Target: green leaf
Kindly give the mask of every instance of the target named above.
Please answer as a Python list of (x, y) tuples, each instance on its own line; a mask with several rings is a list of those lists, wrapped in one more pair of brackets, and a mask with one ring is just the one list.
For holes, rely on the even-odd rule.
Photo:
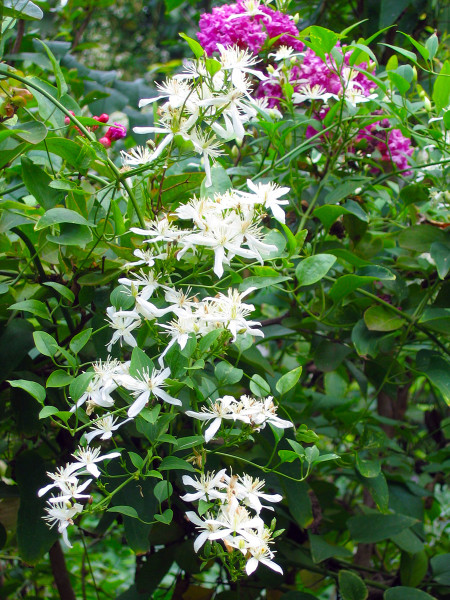
[(250, 389), (254, 395), (260, 397), (264, 397), (269, 396), (271, 392), (270, 386), (260, 375), (256, 374), (252, 376), (249, 385)]
[(60, 412), (56, 407), (52, 406), (44, 406), (39, 413), (39, 419), (44, 419), (52, 415), (54, 415)]
[(61, 68), (59, 63), (50, 49), (42, 40), (38, 39), (36, 41), (40, 43), (43, 47), (52, 65), (57, 85), (58, 91), (58, 98), (59, 98), (68, 92), (68, 87), (63, 75)]
[(139, 519), (139, 516), (135, 508), (134, 508), (130, 506), (115, 506), (107, 509), (106, 513), (107, 512), (119, 513), (127, 516), (131, 518)]
[(143, 458), (138, 454), (134, 452), (128, 452), (129, 457), (133, 465), (136, 469), (142, 469), (144, 462)]
[(280, 395), (284, 395), (296, 385), (301, 375), (302, 371), (302, 367), (301, 366), (292, 370), (284, 375), (277, 381), (276, 385), (276, 389)]
[(232, 385), (239, 382), (242, 378), (243, 374), (243, 370), (234, 367), (225, 361), (222, 361), (216, 365), (215, 370), (215, 376), (220, 384), (225, 385)]
[(330, 544), (321, 536), (312, 534), (313, 533), (308, 532), (312, 557), (313, 561), (317, 564), (332, 557), (337, 557), (348, 558), (352, 556), (352, 552), (349, 550), (341, 546), (337, 546)]
[(89, 340), (91, 338), (93, 329), (92, 328), (88, 328), (76, 335), (72, 338), (69, 345), (72, 352), (76, 355), (79, 353)]
[(360, 515), (350, 518), (347, 523), (351, 536), (355, 541), (363, 543), (375, 543), (387, 539), (396, 534), (401, 532), (417, 523), (417, 520), (408, 516), (397, 514), (369, 514), (367, 515)]
[(161, 515), (159, 514), (155, 514), (154, 516), (155, 520), (156, 520), (164, 524), (168, 525), (172, 522), (173, 518), (173, 511), (170, 509), (166, 509)]
[(421, 583), (427, 572), (428, 568), (428, 557), (426, 552), (424, 549), (417, 553), (411, 554), (407, 552), (402, 552), (400, 566), (400, 580), (403, 585), (415, 588)]
[(378, 343), (383, 334), (377, 332), (369, 331), (363, 319), (360, 319), (353, 328), (352, 333), (352, 341), (359, 356), (369, 356), (376, 357), (378, 353)]
[(376, 477), (380, 474), (381, 468), (381, 464), (379, 460), (363, 460), (358, 453), (356, 456), (356, 465), (358, 470), (364, 478), (371, 478)]
[(435, 242), (445, 242), (445, 235), (443, 231), (431, 225), (426, 224), (422, 224), (406, 228), (398, 235), (398, 242), (400, 247), (418, 253), (429, 252), (431, 245)]
[(35, 230), (39, 230), (58, 224), (65, 223), (91, 226), (92, 224), (87, 221), (82, 215), (70, 209), (64, 208), (53, 208), (46, 211), (46, 213), (40, 218), (35, 227)]
[(42, 302), (38, 300), (33, 299), (24, 301), (15, 303), (8, 307), (8, 310), (12, 310), (29, 312), (37, 317), (51, 321), (51, 318), (47, 306)]
[[(440, 279), (444, 280), (449, 271), (450, 267), (450, 247), (440, 242), (435, 242), (431, 244), (430, 254), (436, 264), (437, 271)], [(449, 83), (450, 86), (450, 80)]]
[(392, 587), (384, 592), (383, 596), (384, 600), (437, 600), (434, 596), (429, 595), (428, 593), (422, 591), (415, 588), (403, 586), (399, 586), (395, 587)]
[(50, 188), (49, 185), (52, 180), (50, 176), (39, 166), (34, 164), (28, 157), (23, 156), (21, 159), (23, 181), (29, 193), (33, 195), (39, 204), (43, 206), (45, 210), (51, 210), (56, 204), (64, 203), (65, 194), (61, 191)]
[(53, 357), (59, 349), (59, 347), (57, 343), (53, 337), (47, 333), (42, 331), (33, 331), (33, 337), (35, 345), (39, 352), (45, 356)]
[(450, 60), (446, 60), (443, 65), (441, 70), (435, 81), (433, 88), (432, 98), (436, 106), (437, 113), (448, 106), (450, 101)]
[(367, 309), (364, 314), (364, 321), (367, 327), (371, 331), (376, 331), (387, 332), (399, 329), (405, 325), (406, 320), (384, 306), (378, 305), (377, 306), (373, 306)]
[(293, 279), (288, 276), (281, 276), (269, 277), (263, 276), (261, 277), (257, 276), (253, 276), (245, 279), (239, 286), (239, 291), (244, 291), (250, 288), (261, 289), (265, 289), (288, 280)]
[(159, 467), (159, 471), (170, 470), (183, 470), (193, 472), (195, 472), (195, 468), (191, 464), (184, 460), (180, 458), (173, 456), (166, 456), (162, 461)]
[(405, 529), (405, 530), (397, 534), (391, 536), (390, 540), (391, 539), (400, 549), (410, 553), (416, 553), (421, 552), (424, 548), (424, 544), (414, 532), (410, 529)]
[(4, 0), (3, 5), (3, 15), (15, 18), (15, 19), (32, 20), (41, 20), (43, 17), (43, 11), (34, 3), (30, 0)]
[(94, 372), (84, 372), (78, 376), (70, 383), (69, 392), (71, 399), (76, 403), (84, 393), (88, 386), (94, 375)]
[(375, 477), (366, 478), (364, 477), (360, 477), (364, 485), (369, 491), (377, 507), (381, 512), (386, 513), (388, 510), (389, 496), (389, 492), (387, 484), (386, 479), (383, 473), (381, 473)]
[[(415, 64), (417, 64), (417, 58), (416, 54), (410, 51), (404, 49), (400, 47), (385, 43), (381, 43), (379, 44), (390, 48), (409, 60)], [(402, 1), (406, 1), (408, 0), (404, 0)]]
[(443, 585), (450, 585), (450, 572), (448, 566), (450, 559), (450, 553), (445, 554), (439, 554), (432, 557), (430, 561), (432, 569), (433, 575), (433, 580)]
[(73, 303), (75, 299), (75, 296), (71, 289), (70, 289), (64, 285), (54, 282), (43, 282), (43, 286), (44, 285), (53, 289), (57, 292), (63, 297), (71, 303)]
[(8, 382), (11, 386), (11, 387), (23, 389), (36, 399), (40, 404), (43, 404), (46, 396), (46, 392), (43, 386), (36, 382), (27, 380), (20, 379), (18, 380), (8, 380)]
[[(380, 271), (379, 275), (375, 274), (360, 274), (362, 275), (352, 274), (344, 275), (338, 278), (329, 291), (329, 295), (333, 301), (338, 302), (357, 289), (377, 280), (392, 280), (396, 278), (389, 270), (381, 267), (377, 267)], [(364, 271), (365, 268), (361, 268), (360, 273), (365, 272), (370, 273), (370, 271)], [(383, 277), (383, 271), (385, 274)]]
[[(305, 424), (301, 424), (298, 428), (295, 434), (296, 440), (306, 443), (315, 443), (319, 440), (319, 436), (313, 431), (308, 429), (308, 428)], [(291, 445), (293, 444), (292, 440), (288, 440)]]
[(430, 381), (440, 392), (448, 404), (450, 405), (450, 363), (437, 353), (426, 350), (420, 350), (416, 358), (416, 366), (419, 371), (423, 372)]
[(15, 473), (20, 493), (20, 503), (18, 513), (17, 528), (16, 532), (18, 547), (21, 559), (28, 565), (36, 565), (58, 538), (57, 528), (50, 529), (42, 518), (45, 513), (46, 497), (39, 498), (37, 494), (38, 490), (49, 483), (46, 465), (37, 452), (31, 450), (23, 453), (17, 457), (15, 465)]
[(179, 36), (187, 42), (190, 48), (196, 57), (196, 58), (200, 58), (204, 55), (204, 51), (201, 45), (195, 40), (183, 33), (179, 33)]
[(201, 445), (205, 442), (203, 436), (189, 436), (178, 438), (174, 448), (176, 451), (188, 449), (197, 446)]
[(368, 590), (362, 579), (355, 573), (351, 571), (341, 570), (338, 575), (339, 589), (340, 594), (343, 600), (365, 600), (368, 596)]
[(130, 367), (130, 375), (135, 376), (142, 374), (143, 371), (147, 370), (151, 373), (154, 367), (153, 363), (146, 353), (138, 347), (134, 347), (132, 353)]
[(295, 272), (300, 286), (312, 285), (323, 278), (329, 271), (336, 261), (336, 257), (330, 254), (317, 254), (301, 261), (297, 266)]
[(211, 177), (212, 185), (206, 188), (206, 180), (204, 179), (200, 187), (200, 197), (213, 198), (215, 194), (221, 194), (232, 188), (232, 184), (231, 180), (226, 171), (223, 167), (217, 165), (212, 167), (211, 172)]
[(52, 372), (48, 378), (46, 384), (46, 388), (51, 387), (60, 388), (70, 384), (73, 380), (73, 376), (61, 369)]
[(424, 60), (428, 60), (429, 58), (429, 50), (424, 46), (417, 41), (411, 36), (403, 32), (398, 32), (400, 33), (406, 37), (410, 42), (418, 51), (421, 55)]
[[(11, 131), (16, 134), (17, 137), (31, 144), (37, 144), (46, 138), (48, 131), (44, 124), (39, 121), (29, 121), (31, 122), (21, 123), (15, 126)], [(17, 130), (14, 128), (17, 127)]]
[(197, 348), (201, 355), (207, 353), (210, 348), (217, 340), (221, 336), (223, 332), (221, 329), (216, 329), (211, 331), (199, 340)]
[(155, 485), (154, 490), (154, 494), (160, 504), (166, 500), (171, 496), (173, 492), (173, 488), (172, 484), (168, 481), (160, 481)]
[(428, 50), (429, 56), (429, 60), (433, 60), (436, 54), (437, 50), (439, 46), (439, 41), (437, 36), (434, 32), (427, 40), (425, 44), (426, 49)]

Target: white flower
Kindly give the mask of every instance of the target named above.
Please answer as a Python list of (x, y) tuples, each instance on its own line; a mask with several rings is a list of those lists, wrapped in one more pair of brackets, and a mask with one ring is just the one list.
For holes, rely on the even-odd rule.
[(191, 96), (194, 95), (195, 100), (195, 93), (189, 84), (185, 81), (179, 78), (169, 78), (163, 84), (156, 83), (156, 86), (161, 93), (159, 96), (147, 99), (141, 99), (139, 102), (139, 109), (147, 105), (163, 98), (168, 98), (168, 104), (173, 109), (178, 109), (182, 107), (190, 100), (192, 102)]
[(181, 405), (181, 401), (172, 397), (161, 388), (165, 386), (165, 380), (170, 376), (170, 370), (168, 367), (161, 370), (153, 369), (151, 375), (148, 369), (138, 372), (138, 376), (125, 375), (118, 380), (119, 384), (126, 389), (131, 391), (136, 398), (135, 402), (128, 408), (128, 417), (134, 418), (140, 413), (149, 400), (151, 394), (170, 404)]
[(147, 164), (153, 161), (153, 152), (146, 146), (138, 146), (131, 149), (127, 152), (123, 150), (120, 153), (123, 166), (138, 166)]
[(262, 545), (256, 548), (250, 547), (248, 549), (252, 557), (247, 561), (246, 567), (246, 571), (247, 575), (251, 575), (257, 568), (260, 563), (277, 572), (283, 574), (282, 568), (272, 560), (274, 554), (267, 545)]
[(292, 57), (297, 55), (292, 47), (284, 46), (286, 45), (282, 45), (277, 48), (277, 49), (275, 53), (269, 53), (269, 57), (273, 56), (276, 61), (279, 61), (292, 58)]
[[(280, 198), (289, 192), (291, 188), (285, 187), (281, 187), (271, 182), (265, 184), (261, 183), (255, 184), (251, 180), (247, 180), (247, 186), (253, 193), (255, 195), (254, 202), (263, 206), (271, 210), (275, 219), (284, 224), (285, 222), (285, 214), (281, 206), (290, 204), (288, 200), (280, 200)], [(247, 196), (251, 196), (251, 194), (247, 194)]]
[(206, 515), (207, 519), (203, 520), (193, 511), (186, 512), (186, 516), (188, 520), (192, 522), (201, 532), (194, 542), (194, 551), (198, 552), (203, 545), (210, 537), (213, 534), (218, 530), (221, 525), (214, 522), (210, 514), (208, 512)]
[(189, 139), (193, 144), (196, 152), (201, 153), (203, 156), (205, 168), (206, 179), (205, 183), (206, 187), (212, 186), (210, 158), (213, 159), (224, 153), (220, 149), (223, 144), (217, 141), (215, 136), (206, 134), (198, 128), (194, 128), (186, 139)]
[(111, 377), (107, 379), (95, 373), (89, 382), (85, 391), (71, 409), (72, 413), (86, 402), (87, 404), (87, 415), (91, 414), (96, 406), (100, 406), (104, 408), (111, 408), (114, 404), (114, 400), (110, 395), (117, 387), (111, 376)]
[(160, 259), (164, 260), (167, 259), (167, 253), (162, 253), (155, 255), (153, 249), (145, 249), (147, 250), (136, 249), (132, 254), (138, 258), (138, 261), (131, 262), (124, 265), (125, 268), (129, 268), (134, 267), (145, 264), (146, 266), (150, 267), (154, 266), (156, 259)]
[(246, 539), (251, 539), (254, 535), (252, 532), (253, 529), (257, 529), (265, 525), (259, 516), (251, 517), (250, 513), (233, 498), (228, 504), (222, 506), (218, 517), (209, 521), (210, 523), (218, 526), (218, 530), (214, 533), (210, 534), (209, 540), (224, 539), (231, 535), (240, 535)]
[[(224, 71), (231, 71), (231, 80), (234, 85), (241, 93), (248, 94), (248, 85), (244, 74), (249, 74), (255, 76), (261, 80), (264, 80), (268, 78), (260, 71), (250, 68), (262, 61), (246, 50), (242, 50), (237, 46), (227, 46), (226, 48), (218, 42), (217, 46), (220, 53), (220, 62)], [(234, 15), (230, 18), (235, 18), (242, 15)], [(256, 0), (248, 0), (247, 1), (253, 2)]]
[(74, 469), (72, 464), (67, 463), (65, 467), (61, 467), (57, 468), (55, 473), (47, 472), (47, 476), (53, 480), (54, 482), (38, 490), (38, 496), (41, 497), (47, 493), (51, 489), (55, 487), (62, 489), (62, 487), (68, 484), (74, 484), (77, 482), (77, 478), (74, 474)]
[(266, 19), (270, 21), (272, 20), (270, 16), (263, 12), (260, 8), (261, 4), (264, 6), (264, 3), (259, 0), (242, 0), (238, 6), (244, 8), (244, 11), (237, 14), (232, 15), (226, 19), (228, 21), (246, 16), (250, 17), (254, 17), (258, 15), (262, 16)]
[(103, 440), (110, 439), (112, 436), (112, 432), (116, 431), (120, 427), (124, 424), (133, 419), (127, 419), (123, 421), (116, 425), (118, 419), (113, 417), (112, 415), (107, 415), (96, 422), (94, 427), (91, 432), (85, 434), (86, 441), (90, 444), (93, 439), (98, 436)]
[(245, 473), (243, 476), (238, 477), (238, 480), (236, 484), (237, 498), (253, 509), (259, 514), (263, 507), (274, 511), (273, 507), (264, 507), (261, 503), (259, 499), (260, 498), (269, 502), (280, 502), (283, 497), (278, 494), (267, 494), (262, 491), (261, 490), (265, 484), (264, 480), (255, 479)]
[(136, 341), (130, 332), (141, 324), (141, 319), (139, 315), (136, 311), (127, 311), (121, 310), (117, 311), (114, 307), (110, 306), (106, 311), (109, 318), (109, 325), (115, 330), (111, 340), (107, 346), (108, 352), (110, 352), (114, 343), (120, 340), (120, 344), (122, 345), (122, 339), (132, 347), (136, 347)]
[(252, 426), (258, 431), (266, 426), (266, 424), (271, 424), (276, 427), (284, 429), (283, 428), (293, 427), (293, 423), (282, 419), (276, 415), (277, 408), (273, 401), (273, 397), (269, 396), (260, 400), (245, 395), (240, 397), (244, 407), (243, 412), (249, 419)]
[(82, 494), (83, 491), (89, 486), (93, 479), (89, 479), (80, 485), (78, 481), (71, 483), (72, 482), (61, 484), (61, 495), (57, 497), (53, 497), (48, 500), (49, 503), (55, 503), (64, 502), (68, 501), (72, 499), (89, 498), (90, 494)]
[[(186, 415), (207, 422), (212, 420), (212, 422), (204, 433), (206, 444), (212, 439), (219, 429), (223, 419), (235, 419), (236, 415), (233, 409), (233, 405), (237, 403), (236, 399), (231, 396), (225, 396), (218, 399), (214, 402), (210, 402), (209, 407), (202, 407), (202, 412), (186, 411)], [(249, 421), (245, 416), (244, 418), (248, 423)]]
[(93, 449), (89, 447), (83, 448), (80, 445), (77, 450), (73, 455), (77, 462), (72, 464), (75, 470), (85, 469), (97, 479), (100, 475), (100, 471), (96, 465), (100, 461), (112, 459), (120, 456), (120, 452), (112, 452), (106, 455), (100, 456), (100, 448), (95, 448)]
[(186, 119), (175, 111), (169, 114), (167, 118), (159, 122), (159, 127), (152, 126), (150, 127), (134, 127), (133, 132), (142, 134), (151, 133), (160, 133), (166, 136), (153, 153), (152, 160), (156, 160), (161, 155), (163, 151), (172, 141), (176, 135), (180, 135), (185, 136), (194, 125), (197, 119), (197, 114), (192, 115), (189, 119)]
[(166, 216), (161, 219), (153, 221), (148, 224), (148, 229), (135, 228), (131, 228), (130, 231), (139, 235), (149, 237), (142, 243), (154, 243), (162, 241), (167, 242), (174, 242), (179, 241), (185, 233), (172, 224)]
[(202, 500), (209, 501), (218, 499), (225, 500), (226, 496), (225, 492), (219, 490), (225, 488), (224, 477), (227, 469), (223, 469), (217, 473), (213, 473), (201, 474), (200, 479), (194, 479), (191, 477), (186, 475), (182, 477), (183, 485), (193, 487), (196, 491), (193, 493), (188, 493), (181, 497), (181, 499), (187, 502), (192, 502), (196, 500)]
[(50, 504), (50, 506), (45, 508), (48, 515), (43, 517), (44, 519), (48, 521), (50, 527), (53, 527), (56, 523), (58, 526), (58, 531), (62, 534), (64, 543), (70, 548), (72, 547), (69, 541), (67, 533), (67, 527), (71, 524), (73, 524), (73, 517), (83, 510), (83, 505), (76, 503), (73, 505), (69, 502), (59, 502), (55, 504)]
[(318, 100), (326, 102), (332, 97), (337, 98), (336, 94), (328, 93), (324, 87), (318, 84), (313, 86), (309, 83), (305, 83), (298, 88), (298, 91), (294, 92), (292, 96), (292, 101), (296, 104), (301, 103), (307, 100)]
[(256, 329), (252, 329), (253, 326), (260, 326), (260, 323), (255, 321), (246, 321), (246, 317), (254, 310), (254, 305), (242, 303), (242, 299), (256, 289), (251, 287), (241, 293), (236, 290), (228, 289), (227, 294), (219, 293), (217, 297), (213, 298), (205, 298), (213, 303), (215, 310), (211, 318), (216, 321), (222, 322), (227, 329), (232, 333), (234, 342), (238, 333), (247, 333), (256, 336), (264, 337), (263, 332)]
[(142, 288), (140, 294), (146, 299), (152, 296), (153, 293), (159, 286), (158, 280), (159, 276), (151, 269), (149, 269), (146, 274), (141, 268), (140, 274), (134, 274), (134, 279), (126, 278), (119, 278), (118, 281), (119, 284), (132, 288), (133, 286), (137, 289)]

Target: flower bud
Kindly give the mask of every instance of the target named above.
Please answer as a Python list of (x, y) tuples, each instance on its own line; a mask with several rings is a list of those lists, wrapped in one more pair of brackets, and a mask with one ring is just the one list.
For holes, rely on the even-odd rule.
[(111, 141), (109, 137), (103, 136), (105, 137), (103, 137), (99, 139), (99, 143), (101, 143), (105, 148), (109, 148), (111, 145)]

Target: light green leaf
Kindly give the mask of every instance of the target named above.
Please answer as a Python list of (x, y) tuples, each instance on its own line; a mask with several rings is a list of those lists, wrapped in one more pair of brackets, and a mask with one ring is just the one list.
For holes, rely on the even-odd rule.
[(385, 306), (377, 305), (378, 306), (373, 306), (367, 309), (364, 314), (364, 321), (367, 327), (371, 331), (376, 331), (387, 332), (399, 329), (406, 323), (406, 320)]
[(41, 20), (43, 17), (43, 11), (34, 3), (30, 0), (4, 0), (3, 9), (3, 15), (18, 19), (29, 20)]
[(295, 272), (300, 286), (312, 285), (322, 279), (329, 271), (336, 261), (336, 257), (330, 254), (318, 254), (302, 260), (297, 266)]
[(64, 285), (60, 284), (56, 282), (45, 282), (42, 284), (53, 289), (56, 291), (67, 300), (71, 303), (73, 303), (75, 299), (75, 296), (71, 289), (70, 289)]
[(51, 319), (47, 306), (42, 302), (38, 300), (33, 299), (29, 300), (23, 301), (15, 303), (8, 307), (8, 310), (12, 310), (29, 312), (34, 315), (40, 318), (45, 319), (50, 321)]
[(292, 370), (284, 375), (277, 381), (276, 385), (276, 389), (280, 395), (284, 395), (296, 385), (301, 375), (302, 371), (302, 367), (301, 366)]
[(72, 352), (76, 355), (79, 353), (89, 340), (91, 338), (93, 329), (89, 327), (73, 337), (69, 345)]
[(250, 389), (255, 396), (261, 397), (265, 397), (270, 395), (271, 391), (270, 386), (259, 374), (255, 374), (250, 381), (250, 386), (249, 384)]
[(92, 224), (81, 215), (75, 211), (65, 208), (53, 208), (46, 211), (46, 213), (40, 218), (35, 227), (35, 230), (40, 230), (52, 226), (56, 224), (65, 223), (91, 226)]
[(17, 380), (7, 380), (11, 387), (19, 388), (23, 389), (36, 399), (42, 405), (46, 396), (46, 392), (44, 387), (37, 382), (21, 379)]
[(59, 347), (57, 343), (53, 337), (47, 333), (42, 331), (34, 331), (33, 334), (35, 345), (39, 352), (45, 356), (53, 357), (59, 349)]
[(58, 369), (60, 370), (53, 371), (48, 378), (46, 384), (46, 388), (51, 387), (60, 388), (70, 384), (74, 377), (62, 369)]

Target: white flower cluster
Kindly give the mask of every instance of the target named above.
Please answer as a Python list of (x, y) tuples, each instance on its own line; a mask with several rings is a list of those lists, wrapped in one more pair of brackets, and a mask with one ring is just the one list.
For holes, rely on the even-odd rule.
[(186, 414), (191, 417), (207, 422), (212, 421), (205, 432), (205, 441), (208, 443), (214, 436), (222, 425), (222, 420), (231, 420), (234, 422), (238, 421), (251, 426), (254, 431), (258, 431), (266, 426), (266, 424), (271, 424), (279, 428), (285, 428), (292, 427), (294, 423), (282, 419), (277, 416), (277, 408), (273, 401), (273, 397), (269, 396), (263, 399), (257, 399), (245, 395), (241, 396), (239, 400), (231, 396), (227, 395), (210, 403), (209, 407), (202, 407), (202, 412), (187, 411)]
[[(281, 205), (287, 205), (290, 201), (281, 199), (290, 189), (271, 183), (263, 183), (255, 184), (248, 179), (247, 185), (251, 192), (244, 192), (232, 189), (222, 194), (215, 194), (214, 198), (198, 198), (194, 196), (188, 203), (177, 208), (173, 214), (151, 222), (147, 229), (131, 228), (132, 232), (146, 237), (144, 243), (156, 244), (162, 242), (178, 247), (177, 256), (178, 261), (189, 251), (195, 254), (199, 248), (206, 248), (214, 251), (214, 272), (220, 279), (224, 272), (224, 264), (228, 266), (235, 256), (256, 260), (263, 264), (262, 254), (269, 254), (276, 250), (276, 246), (266, 243), (259, 223), (265, 215), (265, 210), (270, 209), (277, 220), (285, 224), (285, 214)], [(192, 220), (194, 225), (193, 229), (181, 229), (173, 223), (176, 218), (183, 220)], [(149, 258), (154, 261), (153, 253)]]
[(158, 109), (160, 118), (157, 126), (134, 127), (134, 132), (144, 134), (151, 133), (164, 135), (164, 138), (152, 152), (141, 149), (136, 149), (130, 153), (122, 152), (122, 159), (124, 166), (133, 166), (154, 162), (159, 158), (165, 149), (170, 147), (177, 135), (192, 143), (195, 152), (203, 156), (206, 176), (206, 187), (211, 185), (211, 162), (222, 153), (220, 149), (223, 140), (242, 140), (246, 132), (244, 125), (256, 117), (260, 108), (251, 97), (252, 84), (247, 76), (255, 76), (261, 79), (266, 78), (261, 72), (252, 68), (259, 61), (249, 53), (236, 47), (220, 47), (220, 59), (200, 59), (186, 64), (182, 72), (162, 84), (157, 84), (160, 93), (157, 97), (141, 100), (138, 106), (143, 107), (162, 99), (166, 100)]
[(46, 472), (49, 477), (54, 482), (37, 491), (40, 498), (55, 487), (59, 491), (59, 495), (50, 497), (47, 502), (49, 506), (45, 508), (47, 515), (43, 518), (48, 521), (50, 527), (57, 525), (58, 530), (67, 546), (72, 547), (68, 538), (67, 527), (73, 523), (73, 518), (83, 510), (83, 506), (74, 500), (89, 498), (89, 494), (83, 494), (84, 490), (91, 484), (92, 477), (80, 484), (78, 477), (87, 473), (98, 479), (101, 473), (96, 463), (121, 456), (119, 452), (114, 452), (101, 456), (99, 448), (81, 447), (73, 454), (75, 462), (67, 463), (65, 467), (57, 468), (54, 473)]
[(216, 473), (201, 475), (200, 479), (195, 479), (189, 476), (183, 476), (184, 485), (194, 488), (195, 492), (187, 494), (181, 498), (187, 502), (201, 500), (212, 503), (207, 513), (202, 518), (191, 510), (186, 513), (187, 518), (195, 525), (199, 533), (194, 543), (194, 549), (197, 553), (207, 540), (214, 541), (221, 540), (229, 553), (236, 550), (241, 552), (246, 559), (246, 575), (251, 575), (261, 563), (273, 570), (282, 574), (282, 568), (272, 560), (275, 554), (270, 548), (273, 538), (273, 532), (264, 522), (259, 515), (263, 508), (274, 509), (261, 504), (261, 499), (267, 502), (278, 502), (282, 500), (282, 496), (278, 494), (267, 494), (261, 490), (265, 484), (264, 480), (254, 479), (250, 475), (236, 476), (230, 476), (226, 474), (226, 468)]

